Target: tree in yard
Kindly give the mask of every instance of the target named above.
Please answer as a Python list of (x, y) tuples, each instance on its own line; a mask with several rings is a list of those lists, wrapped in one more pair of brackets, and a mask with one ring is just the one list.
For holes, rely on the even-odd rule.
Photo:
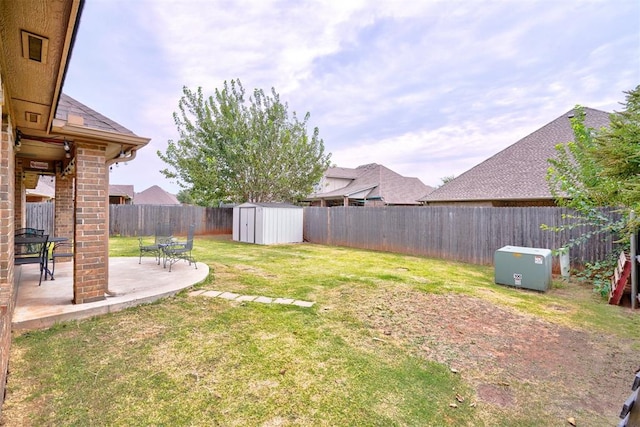
[(455, 179), (455, 175), (451, 174), (453, 175), (449, 175), (439, 178), (441, 179), (441, 183), (442, 184), (438, 185), (438, 188), (446, 184), (454, 179)]
[(330, 154), (324, 154), (324, 145), (316, 127), (310, 136), (307, 132), (309, 112), (301, 122), (294, 112), (290, 119), (287, 104), (282, 102), (273, 88), (270, 96), (257, 88), (246, 102), (244, 89), (238, 79), (224, 84), (222, 90), (216, 89), (214, 96), (205, 98), (200, 87), (195, 92), (183, 87), (183, 96), (179, 102), (179, 111), (173, 114), (179, 134), (178, 141), (170, 141), (165, 153), (158, 151), (158, 156), (170, 167), (161, 171), (166, 177), (177, 180), (178, 184), (187, 191), (195, 203), (205, 206), (212, 206), (221, 202), (294, 202), (310, 194), (329, 164)]
[[(594, 150), (594, 160), (601, 169), (602, 176), (614, 183), (612, 196), (616, 204), (631, 209), (640, 215), (640, 84), (635, 89), (626, 93), (625, 110), (611, 116), (611, 124), (609, 128), (604, 130), (596, 139), (596, 146)], [(633, 224), (636, 228), (638, 224)]]
[[(559, 205), (571, 208), (577, 213), (571, 216), (572, 222), (568, 225), (555, 228), (556, 231), (586, 225), (593, 231), (581, 235), (566, 244), (566, 248), (581, 243), (596, 234), (613, 234), (624, 246), (628, 246), (629, 235), (638, 229), (637, 217), (634, 221), (629, 213), (640, 209), (640, 85), (627, 93), (623, 111), (610, 115), (610, 127), (597, 130), (587, 128), (584, 122), (584, 110), (577, 106), (572, 123), (575, 137), (574, 141), (556, 146), (558, 154), (557, 159), (551, 159), (547, 177), (551, 191)], [(601, 264), (605, 275), (610, 275), (612, 270), (607, 262)], [(607, 278), (602, 283), (602, 292), (606, 294)], [(602, 210), (606, 206), (613, 210)]]
[(177, 200), (182, 204), (192, 205), (194, 202), (189, 192), (188, 191), (183, 189), (178, 192), (176, 196)]

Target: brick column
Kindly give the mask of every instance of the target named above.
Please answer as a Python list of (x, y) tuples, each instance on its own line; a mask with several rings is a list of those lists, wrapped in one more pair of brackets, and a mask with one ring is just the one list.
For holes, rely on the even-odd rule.
[(22, 175), (23, 175), (22, 159), (15, 160), (15, 155), (14, 158), (15, 161), (14, 166), (14, 195), (15, 193), (14, 202), (14, 229), (26, 227), (26, 188), (25, 188)]
[(15, 195), (15, 158), (13, 132), (9, 121), (3, 115), (4, 111), (0, 102), (0, 118), (1, 123), (0, 136), (0, 396), (4, 396), (11, 342), (11, 324), (17, 289), (14, 282), (14, 235), (15, 225), (14, 221)]
[(76, 172), (75, 193), (75, 229), (74, 244), (75, 257), (74, 270), (74, 304), (80, 304), (104, 299), (108, 288), (108, 225), (107, 221), (108, 203), (108, 187), (106, 178), (108, 171), (105, 161), (105, 146), (86, 143), (76, 143), (76, 149), (75, 168)]
[[(15, 166), (14, 140), (9, 123), (2, 119), (2, 129), (0, 133), (0, 316), (8, 311), (12, 312), (14, 296), (14, 241), (15, 221), (14, 216), (16, 187)], [(9, 317), (9, 330), (11, 317)], [(0, 105), (0, 114), (2, 109)]]
[(68, 176), (63, 177), (57, 173), (55, 181), (55, 204), (54, 227), (54, 235), (57, 237), (66, 237), (72, 240), (74, 236), (74, 208), (73, 199), (74, 181), (72, 177)]

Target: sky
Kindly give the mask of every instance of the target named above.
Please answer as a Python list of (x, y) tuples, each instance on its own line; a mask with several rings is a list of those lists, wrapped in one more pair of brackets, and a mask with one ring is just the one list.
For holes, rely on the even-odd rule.
[(248, 94), (254, 89), (275, 90), (299, 118), (310, 112), (309, 133), (317, 126), (333, 165), (350, 168), (377, 162), (405, 176), (418, 177), (427, 185), (438, 186), (445, 177), (457, 176), (572, 109), (577, 104), (606, 111), (621, 111), (625, 92), (640, 84), (640, 0), (578, 1), (517, 1), (341, 0), (337, 1), (271, 0), (87, 0), (84, 7), (63, 89), (68, 95), (151, 141), (130, 164), (120, 164), (110, 172), (110, 184), (131, 184), (138, 193), (155, 184), (174, 194), (181, 188), (159, 172), (168, 166), (156, 155), (179, 136), (173, 118), (185, 86), (193, 90), (201, 87), (207, 97), (231, 79), (240, 79)]

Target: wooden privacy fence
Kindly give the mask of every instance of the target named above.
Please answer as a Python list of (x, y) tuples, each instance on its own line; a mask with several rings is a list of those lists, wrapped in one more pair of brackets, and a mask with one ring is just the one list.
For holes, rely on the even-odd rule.
[(26, 203), (26, 227), (45, 230), (44, 234), (49, 235), (53, 235), (54, 231), (54, 204), (50, 202), (43, 202), (39, 203)]
[[(470, 207), (336, 207), (330, 208), (308, 207), (304, 209), (303, 233), (305, 241), (321, 244), (353, 247), (426, 256), (478, 264), (492, 265), (495, 250), (507, 245), (553, 249), (557, 249), (573, 238), (588, 230), (583, 227), (558, 233), (541, 229), (541, 225), (557, 226), (563, 223), (562, 215), (572, 213), (567, 208), (547, 207), (508, 207), (492, 208)], [(157, 223), (172, 223), (175, 234), (186, 235), (190, 224), (196, 224), (196, 234), (232, 234), (233, 208), (208, 208), (192, 206), (110, 205), (110, 235), (132, 236), (153, 235)], [(611, 253), (619, 252), (611, 235), (599, 235), (571, 250), (570, 255), (574, 265), (601, 260)], [(53, 229), (54, 203), (27, 203), (27, 226), (44, 229), (50, 234)], [(554, 256), (554, 269), (559, 268)]]
[(137, 205), (110, 205), (110, 235), (131, 236), (147, 236), (155, 234), (156, 224), (161, 223), (171, 223), (174, 235), (186, 235), (191, 224), (196, 224), (195, 234), (199, 235), (210, 234), (231, 234), (232, 228), (233, 208), (207, 208), (196, 206), (181, 205), (171, 206)]
[[(557, 249), (587, 230), (583, 227), (558, 233), (541, 229), (541, 225), (558, 226), (563, 223), (562, 215), (571, 213), (569, 209), (553, 207), (492, 208), (470, 207), (334, 207), (330, 208), (308, 207), (304, 209), (304, 239), (309, 242), (322, 244), (353, 247), (425, 256), (478, 264), (492, 265), (495, 250), (508, 245), (540, 248)], [(592, 262), (603, 259), (606, 255), (613, 252), (614, 244), (612, 236), (599, 235), (570, 250), (570, 257), (574, 263)], [(558, 268), (558, 261), (554, 260), (554, 269)]]
[[(171, 223), (174, 233), (178, 235), (186, 235), (191, 224), (196, 224), (196, 234), (202, 235), (207, 234), (231, 234), (233, 212), (232, 208), (208, 208), (193, 206), (115, 205), (110, 205), (110, 227), (109, 231), (111, 235), (129, 236), (154, 235), (157, 223)], [(54, 226), (54, 203), (26, 203), (26, 226), (45, 230), (45, 234), (53, 234)]]

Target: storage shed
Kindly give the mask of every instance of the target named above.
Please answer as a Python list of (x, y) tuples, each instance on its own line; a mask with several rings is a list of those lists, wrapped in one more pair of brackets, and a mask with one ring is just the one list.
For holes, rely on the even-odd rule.
[(299, 243), (303, 241), (303, 208), (295, 205), (275, 203), (244, 203), (233, 208), (233, 227), (232, 238), (236, 241), (259, 244)]

